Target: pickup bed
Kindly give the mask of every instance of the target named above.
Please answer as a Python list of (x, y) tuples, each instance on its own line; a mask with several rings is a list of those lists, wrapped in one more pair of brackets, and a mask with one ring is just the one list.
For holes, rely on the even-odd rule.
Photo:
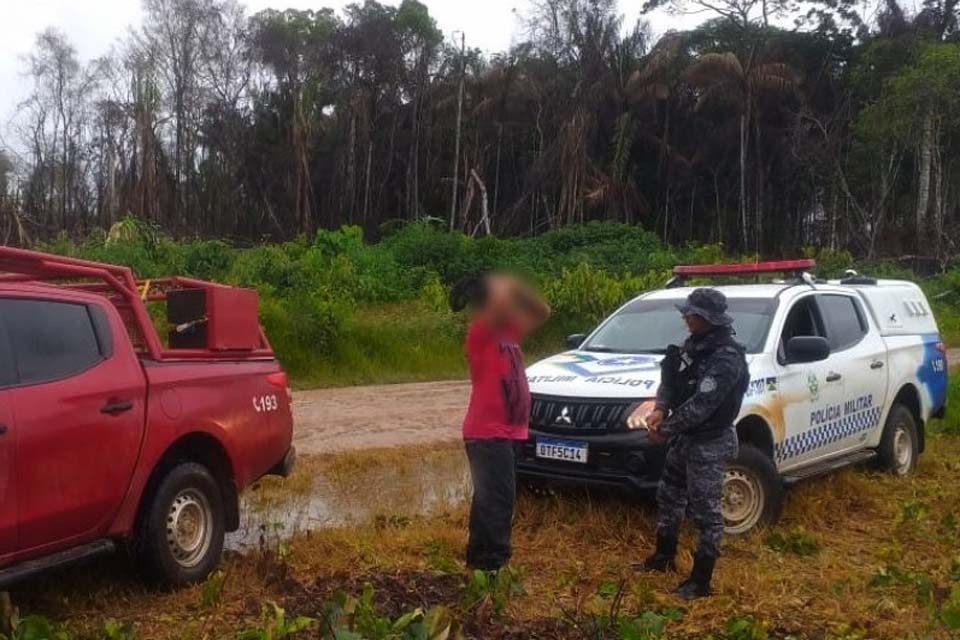
[[(239, 527), (238, 493), (268, 472), (286, 476), (294, 462), (289, 384), (256, 320), (256, 293), (182, 278), (139, 284), (129, 269), (0, 247), (0, 587), (44, 569), (112, 549), (117, 541), (128, 542), (146, 577), (161, 585), (174, 586), (203, 580), (219, 562), (225, 533)], [(150, 319), (147, 303), (168, 305), (169, 344), (164, 345)]]

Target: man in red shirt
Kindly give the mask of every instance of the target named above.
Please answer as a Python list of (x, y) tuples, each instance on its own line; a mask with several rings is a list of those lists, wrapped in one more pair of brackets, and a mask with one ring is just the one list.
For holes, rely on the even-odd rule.
[(469, 278), (458, 283), (451, 292), (450, 303), (454, 312), (469, 308), (473, 317), (465, 340), (472, 385), (471, 398), (463, 426), (463, 435), (474, 488), (471, 508), (466, 561), (469, 568), (492, 571), (501, 569), (511, 558), (511, 535), (515, 496), (515, 442), (527, 440), (530, 408), (530, 396), (520, 344), (523, 338), (544, 323), (550, 314), (549, 306), (534, 292), (515, 278), (500, 274), (493, 274), (478, 278)]

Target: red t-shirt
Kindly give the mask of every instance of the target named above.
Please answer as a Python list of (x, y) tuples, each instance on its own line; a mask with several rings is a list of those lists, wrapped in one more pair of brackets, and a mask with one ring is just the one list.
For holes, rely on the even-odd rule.
[(470, 369), (472, 388), (469, 406), (463, 425), (463, 438), (468, 439), (484, 439), (501, 438), (517, 440), (527, 440), (530, 409), (530, 395), (521, 348), (518, 343), (521, 337), (520, 331), (513, 326), (502, 330), (495, 330), (478, 320), (471, 323), (466, 340), (466, 350)]

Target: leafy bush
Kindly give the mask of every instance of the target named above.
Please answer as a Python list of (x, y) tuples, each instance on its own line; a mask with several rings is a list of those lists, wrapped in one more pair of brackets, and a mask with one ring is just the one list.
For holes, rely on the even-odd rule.
[[(174, 241), (147, 223), (127, 217), (107, 233), (97, 232), (80, 244), (63, 236), (39, 249), (72, 256), (130, 266), (143, 278), (184, 275), (256, 288), (262, 297), (261, 319), (281, 360), (296, 379), (314, 382), (367, 382), (466, 374), (461, 345), (464, 323), (447, 310), (447, 290), (459, 278), (497, 269), (517, 271), (538, 282), (555, 311), (553, 319), (531, 345), (534, 353), (559, 349), (563, 334), (588, 330), (626, 300), (646, 290), (661, 287), (677, 263), (713, 263), (737, 260), (718, 245), (665, 246), (654, 234), (638, 226), (597, 222), (568, 226), (529, 238), (471, 238), (430, 222), (397, 224), (380, 243), (366, 243), (359, 226), (318, 231), (313, 238), (302, 237), (290, 242), (238, 249), (218, 240)], [(960, 343), (960, 269), (921, 282), (931, 299), (945, 340)], [(849, 253), (807, 249), (807, 255), (818, 258), (821, 276), (836, 276), (853, 263)], [(913, 277), (895, 263), (878, 263), (861, 269), (871, 275)]]

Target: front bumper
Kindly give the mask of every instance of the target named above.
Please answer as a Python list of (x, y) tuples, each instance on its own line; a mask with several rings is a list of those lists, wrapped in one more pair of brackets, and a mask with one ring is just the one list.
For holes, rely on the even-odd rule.
[[(613, 488), (636, 493), (645, 493), (655, 489), (661, 475), (666, 451), (663, 445), (652, 442), (645, 431), (621, 431), (586, 435), (568, 431), (558, 432), (531, 429), (529, 439), (522, 444), (518, 461), (518, 474), (522, 479), (545, 483)], [(538, 458), (536, 454), (537, 437), (572, 440), (586, 443), (588, 447), (587, 464)]]
[(291, 474), (295, 466), (296, 460), (296, 451), (295, 447), (291, 446), (281, 461), (267, 472), (267, 475), (273, 475), (286, 478)]

